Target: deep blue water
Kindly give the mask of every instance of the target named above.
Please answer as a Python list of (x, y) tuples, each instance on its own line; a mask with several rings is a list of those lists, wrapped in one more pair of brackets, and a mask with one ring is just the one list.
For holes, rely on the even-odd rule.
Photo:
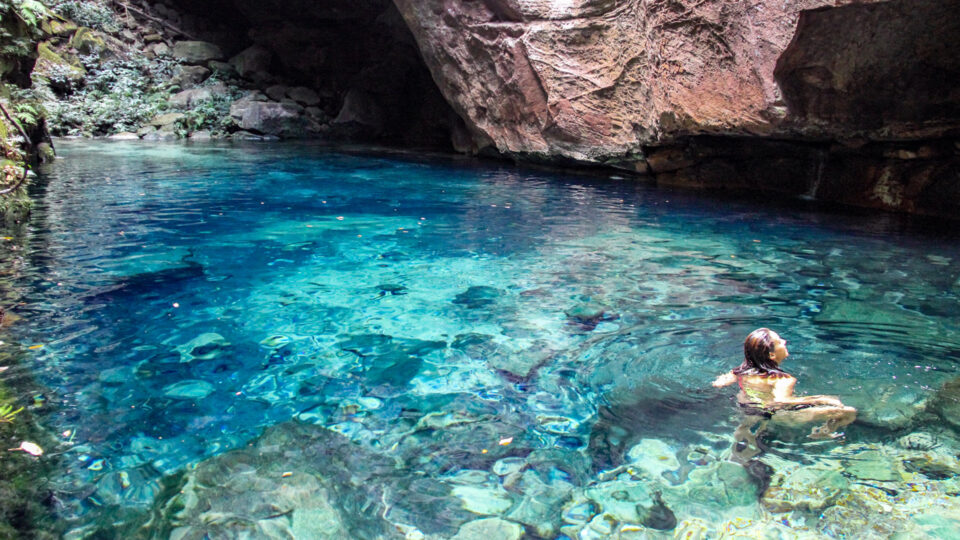
[[(59, 159), (33, 188), (37, 203), (20, 250), (0, 254), (19, 274), (6, 293), (20, 319), (2, 332), (3, 347), (18, 347), (28, 358), (20, 367), (49, 389), (33, 410), (63, 442), (64, 467), (56, 481), (65, 521), (153, 504), (163, 477), (252, 441), (267, 427), (295, 419), (341, 432), (366, 451), (388, 455), (414, 424), (435, 413), (482, 417), (471, 442), (436, 431), (424, 451), (430, 466), (405, 461), (409, 476), (447, 478), (461, 470), (490, 468), (476, 449), (505, 447), (519, 457), (543, 450), (586, 471), (572, 484), (589, 484), (627, 461), (629, 448), (651, 438), (684, 455), (693, 447), (723, 454), (739, 421), (732, 390), (713, 390), (709, 381), (740, 362), (742, 338), (757, 326), (773, 327), (789, 341), (792, 354), (784, 367), (799, 378), (798, 392), (835, 394), (862, 411), (843, 443), (772, 440), (791, 460), (820, 455), (840, 444), (890, 441), (926, 426), (914, 409), (957, 373), (960, 360), (960, 244), (950, 226), (912, 221), (889, 215), (813, 208), (806, 203), (671, 191), (616, 177), (561, 174), (488, 162), (292, 145), (170, 146), (62, 141)], [(689, 514), (706, 520), (732, 517), (721, 508), (701, 516), (692, 505)], [(685, 502), (674, 498), (670, 503), (680, 518)]]

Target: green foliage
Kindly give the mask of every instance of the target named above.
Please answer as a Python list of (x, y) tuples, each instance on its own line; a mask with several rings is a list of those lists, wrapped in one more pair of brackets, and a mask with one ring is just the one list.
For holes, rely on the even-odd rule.
[(53, 11), (63, 17), (71, 20), (79, 25), (88, 27), (110, 33), (119, 31), (120, 27), (112, 10), (104, 3), (97, 0), (53, 0), (47, 3)]
[(51, 94), (46, 102), (50, 130), (55, 135), (104, 135), (136, 129), (165, 109), (167, 95), (162, 86), (171, 78), (173, 63), (157, 60), (150, 62), (141, 57), (114, 59), (99, 65), (93, 58), (81, 57), (88, 68), (88, 75), (84, 86), (63, 99), (55, 99)]
[(14, 107), (14, 117), (21, 125), (28, 126), (36, 126), (42, 116), (36, 105), (31, 103), (17, 103)]
[(224, 133), (234, 124), (229, 114), (230, 106), (238, 96), (229, 94), (214, 96), (209, 99), (196, 103), (188, 110), (184, 112), (184, 117), (178, 121), (178, 135), (183, 136), (195, 131), (206, 130), (216, 133)]
[(0, 0), (0, 55), (7, 56), (28, 56), (33, 53), (35, 40), (41, 35), (40, 25), (47, 12), (46, 6), (34, 0)]
[(13, 2), (14, 9), (18, 16), (30, 27), (37, 28), (47, 11), (45, 6), (41, 3), (35, 0), (21, 0), (18, 2)]
[(17, 414), (24, 410), (22, 406), (18, 409), (14, 410), (13, 405), (5, 404), (0, 406), (0, 423), (11, 423)]

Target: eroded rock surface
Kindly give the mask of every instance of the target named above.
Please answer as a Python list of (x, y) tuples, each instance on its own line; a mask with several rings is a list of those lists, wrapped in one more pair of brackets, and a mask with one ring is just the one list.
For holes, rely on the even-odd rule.
[[(704, 187), (758, 188), (889, 209), (946, 214), (957, 202), (957, 153), (953, 139), (960, 124), (960, 100), (951, 82), (960, 75), (960, 23), (954, 15), (958, 4), (951, 0), (864, 2), (805, 0), (793, 2), (708, 2), (651, 0), (608, 1), (486, 0), (476, 2), (395, 0), (443, 94), (467, 124), (475, 151), (487, 148), (525, 158), (598, 162), (655, 174), (662, 183)], [(875, 142), (936, 140), (921, 157), (916, 147), (864, 146)], [(750, 160), (758, 156), (775, 168), (741, 167), (744, 155)], [(758, 150), (746, 149), (760, 136), (765, 144)]]

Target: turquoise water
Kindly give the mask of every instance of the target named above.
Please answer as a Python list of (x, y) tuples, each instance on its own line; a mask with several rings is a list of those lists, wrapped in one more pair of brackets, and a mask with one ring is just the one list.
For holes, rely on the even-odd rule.
[[(951, 405), (960, 358), (960, 244), (951, 224), (913, 223), (888, 215), (844, 213), (763, 199), (745, 202), (654, 188), (619, 178), (564, 175), (491, 163), (291, 145), (171, 146), (63, 141), (58, 148), (63, 158), (44, 172), (32, 221), (2, 256), (18, 277), (5, 277), (5, 301), (21, 319), (1, 331), (6, 353), (24, 358), (2, 377), (30, 375), (47, 389), (29, 408), (60, 442), (41, 459), (55, 460), (56, 515), (76, 537), (126, 521), (146, 524), (143, 535), (290, 537), (387, 537), (516, 536), (518, 526), (531, 538), (693, 534), (714, 537), (731, 530), (838, 536), (879, 529), (934, 536), (957, 525), (957, 445)], [(744, 335), (762, 325), (778, 330), (793, 352), (784, 367), (799, 378), (798, 392), (836, 394), (861, 413), (839, 441), (809, 441), (805, 428), (770, 428), (764, 437), (766, 452), (748, 468), (729, 462), (733, 433), (741, 419), (731, 389), (711, 389), (712, 378), (740, 363)]]

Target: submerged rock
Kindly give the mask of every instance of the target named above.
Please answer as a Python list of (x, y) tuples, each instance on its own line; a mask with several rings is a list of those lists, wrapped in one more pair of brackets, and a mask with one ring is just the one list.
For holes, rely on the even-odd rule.
[(169, 385), (163, 388), (163, 393), (165, 396), (177, 399), (201, 399), (206, 397), (213, 392), (214, 387), (211, 383), (200, 380), (187, 380)]
[(461, 526), (456, 535), (451, 538), (451, 540), (518, 540), (524, 536), (524, 528), (519, 524), (499, 518), (486, 518), (468, 522)]
[(464, 292), (457, 295), (453, 301), (453, 303), (464, 306), (469, 309), (475, 309), (489, 306), (493, 304), (500, 295), (500, 291), (495, 288), (487, 286), (471, 286)]
[(221, 335), (216, 333), (205, 333), (176, 348), (181, 357), (180, 362), (190, 362), (199, 360), (203, 361), (215, 359), (232, 344)]

